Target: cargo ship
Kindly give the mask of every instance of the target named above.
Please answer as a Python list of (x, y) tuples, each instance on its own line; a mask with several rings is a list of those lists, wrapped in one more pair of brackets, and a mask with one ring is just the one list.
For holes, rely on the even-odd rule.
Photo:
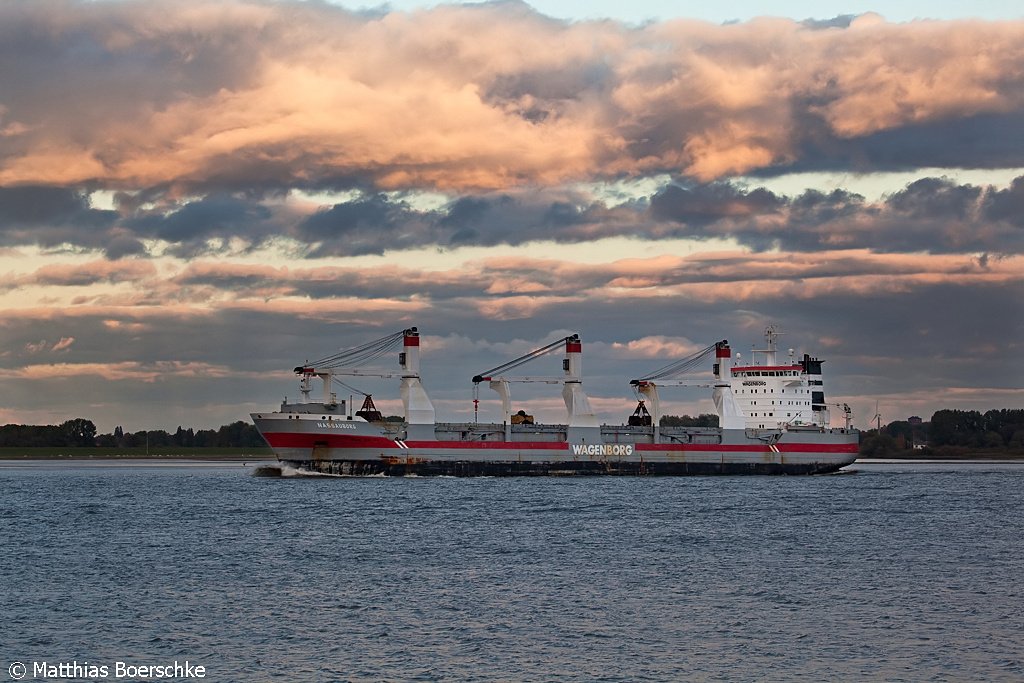
[[(582, 342), (576, 333), (473, 377), (474, 421), (440, 423), (420, 377), (420, 333), (414, 327), (296, 368), (302, 398), (292, 403), (286, 398), (278, 411), (250, 414), (256, 426), (281, 463), (302, 471), (345, 476), (731, 475), (816, 474), (836, 472), (857, 458), (859, 432), (851, 426), (851, 410), (843, 405), (844, 427), (830, 427), (830, 404), (826, 402), (821, 361), (807, 354), (779, 359), (776, 329), (767, 328), (765, 348), (753, 350), (749, 361), (733, 355), (728, 340), (719, 341), (694, 354), (629, 382), (639, 401), (624, 425), (600, 424), (583, 389)], [(711, 388), (719, 427), (661, 426), (660, 386), (701, 386)], [(357, 411), (352, 400), (339, 400), (333, 390), (342, 377), (398, 378), (404, 413), (401, 422), (384, 419), (367, 393)], [(566, 412), (565, 424), (539, 424), (523, 410), (513, 411), (510, 387), (515, 382), (561, 383)], [(554, 377), (519, 377), (510, 372), (536, 358), (563, 350), (562, 375)], [(500, 397), (504, 419), (500, 424), (476, 422), (480, 386), (492, 388)], [(399, 372), (376, 372), (363, 367), (397, 350)], [(680, 379), (703, 363), (712, 363), (712, 379)], [(323, 384), (323, 397), (312, 398), (315, 381)]]

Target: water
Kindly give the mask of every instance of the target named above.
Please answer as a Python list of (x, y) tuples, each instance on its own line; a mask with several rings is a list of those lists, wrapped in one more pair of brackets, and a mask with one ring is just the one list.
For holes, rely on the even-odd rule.
[(0, 664), (38, 661), (151, 664), (186, 660), (206, 666), (209, 681), (579, 681), (756, 680), (1021, 681), (1024, 677), (1023, 464), (856, 464), (855, 473), (820, 477), (521, 479), (264, 478), (239, 464), (38, 463), (0, 464)]

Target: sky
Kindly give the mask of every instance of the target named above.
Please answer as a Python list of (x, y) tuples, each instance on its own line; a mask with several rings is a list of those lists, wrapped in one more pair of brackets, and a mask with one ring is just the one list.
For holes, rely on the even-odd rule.
[[(1009, 3), (887, 3), (883, 10), (864, 3), (587, 3), (498, 1), (472, 4), (280, 2), (11, 0), (0, 4), (0, 423), (52, 424), (83, 416), (103, 431), (218, 427), (298, 396), (293, 366), (415, 325), (423, 335), (423, 379), (442, 421), (472, 417), (472, 375), (568, 334), (582, 335), (586, 391), (603, 421), (620, 422), (636, 405), (627, 381), (724, 338), (745, 356), (770, 324), (783, 332), (781, 347), (825, 358), (827, 401), (851, 405), (858, 427), (951, 408), (983, 410), (1024, 407), (1024, 21)], [(516, 384), (512, 404), (549, 421), (565, 418), (557, 386)], [(667, 413), (712, 412), (707, 389), (679, 389), (661, 394)], [(396, 379), (351, 381), (387, 413), (401, 412)], [(500, 420), (497, 395), (483, 390), (479, 418)], [(535, 362), (529, 374), (560, 374), (554, 355)]]

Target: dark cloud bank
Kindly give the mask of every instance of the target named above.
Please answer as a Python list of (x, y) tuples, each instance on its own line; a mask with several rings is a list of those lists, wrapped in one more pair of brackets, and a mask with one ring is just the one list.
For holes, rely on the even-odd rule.
[(377, 254), (424, 247), (518, 245), (543, 239), (569, 244), (618, 235), (650, 239), (731, 237), (754, 250), (810, 251), (840, 248), (866, 248), (881, 252), (906, 252), (1020, 254), (1024, 245), (1024, 176), (1004, 189), (957, 183), (943, 178), (924, 178), (876, 202), (839, 189), (825, 194), (814, 189), (790, 198), (762, 188), (745, 189), (729, 182), (667, 185), (648, 198), (617, 206), (558, 190), (463, 196), (438, 209), (421, 210), (401, 199), (375, 193), (325, 207), (310, 215), (301, 215), (256, 197), (220, 194), (153, 209), (110, 211), (92, 209), (82, 192), (44, 187), (0, 188), (0, 246), (37, 245), (50, 248), (60, 245), (104, 251), (109, 258), (144, 254), (143, 240), (161, 240), (170, 244), (172, 254), (185, 257), (217, 252), (218, 246), (235, 237), (256, 249), (275, 237), (289, 237), (306, 246), (307, 258)]

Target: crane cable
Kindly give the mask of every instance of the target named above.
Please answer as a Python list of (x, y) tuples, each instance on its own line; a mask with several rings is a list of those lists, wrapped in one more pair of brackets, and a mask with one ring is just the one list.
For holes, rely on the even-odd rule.
[(483, 381), (488, 380), (496, 374), (500, 374), (525, 364), (552, 351), (561, 345), (572, 340), (579, 341), (579, 335), (575, 334), (555, 341), (543, 347), (534, 350), (518, 358), (475, 375), (472, 379), (474, 384), (478, 384)]
[(631, 383), (652, 381), (674, 377), (691, 371), (700, 365), (716, 348), (721, 342), (716, 342), (693, 354), (682, 359), (673, 362), (654, 371), (648, 375), (632, 381)]
[(327, 369), (363, 365), (376, 360), (395, 349), (406, 334), (404, 330), (387, 336), (337, 353), (318, 360), (310, 364), (315, 367)]

